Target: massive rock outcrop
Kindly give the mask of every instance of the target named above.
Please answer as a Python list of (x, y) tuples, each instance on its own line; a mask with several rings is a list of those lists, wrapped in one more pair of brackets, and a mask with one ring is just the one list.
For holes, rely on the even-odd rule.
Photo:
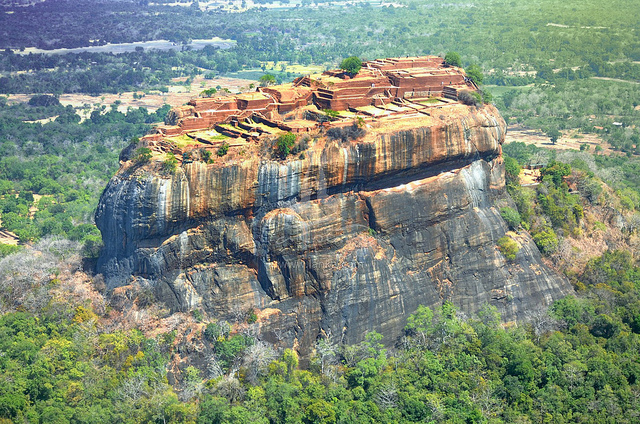
[(371, 329), (383, 334), (387, 343), (394, 343), (409, 316), (419, 304), (435, 307), (448, 299), (466, 313), (472, 313), (486, 303), (497, 306), (505, 320), (513, 320), (572, 291), (569, 283), (542, 264), (540, 254), (526, 232), (515, 237), (521, 247), (514, 262), (507, 262), (497, 249), (496, 241), (508, 231), (498, 209), (512, 204), (505, 190), (501, 148), (506, 126), (495, 107), (452, 104), (426, 115), (371, 126), (362, 138), (344, 142), (316, 133), (301, 156), (284, 160), (275, 158), (261, 146), (250, 143), (210, 165), (203, 161), (184, 162), (175, 172), (163, 172), (159, 160), (143, 164), (127, 161), (105, 189), (95, 218), (105, 244), (98, 265), (110, 288), (129, 283), (132, 275), (149, 281), (160, 299), (176, 311), (200, 309), (212, 317), (229, 318), (238, 311), (253, 308), (262, 311), (260, 322), (264, 337), (308, 352), (321, 332), (330, 333), (340, 342), (359, 342)]

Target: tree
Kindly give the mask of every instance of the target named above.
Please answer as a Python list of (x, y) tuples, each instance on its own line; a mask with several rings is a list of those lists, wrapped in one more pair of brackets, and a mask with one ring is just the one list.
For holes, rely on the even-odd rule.
[(548, 255), (552, 253), (557, 249), (558, 245), (558, 240), (557, 236), (552, 228), (546, 227), (533, 235), (533, 239), (541, 253)]
[(550, 128), (545, 131), (546, 135), (550, 138), (552, 144), (555, 145), (557, 141), (560, 137), (562, 134), (557, 128), (553, 127), (551, 128)]
[(136, 150), (134, 154), (134, 161), (137, 163), (146, 163), (150, 160), (152, 156), (152, 150), (146, 147), (141, 147), (137, 149)]
[(479, 85), (483, 83), (483, 79), (484, 79), (483, 73), (480, 67), (476, 64), (471, 64), (466, 70), (467, 77), (474, 81), (475, 84)]
[(546, 166), (540, 170), (540, 174), (543, 179), (548, 175), (556, 187), (560, 187), (563, 181), (563, 177), (571, 176), (571, 165), (555, 161), (552, 161)]
[(519, 177), (521, 171), (521, 167), (517, 160), (509, 156), (504, 155), (504, 159), (505, 171), (505, 176), (507, 185), (519, 186), (520, 182)]
[(259, 80), (261, 88), (262, 87), (270, 86), (276, 84), (276, 78), (274, 75), (268, 74), (264, 74), (266, 75), (261, 76)]
[(422, 345), (426, 345), (427, 338), (433, 330), (433, 319), (434, 315), (430, 308), (420, 305), (419, 305), (415, 312), (407, 318), (407, 323), (404, 330), (410, 335), (415, 336)]
[(35, 95), (31, 97), (28, 103), (31, 106), (41, 106), (45, 107), (54, 106), (61, 106), (60, 102), (55, 96), (44, 94), (40, 95)]
[(444, 60), (446, 64), (451, 66), (462, 67), (462, 63), (460, 55), (456, 52), (448, 52), (445, 56)]
[(205, 90), (204, 90), (199, 94), (203, 97), (211, 97), (218, 92), (217, 91), (215, 88), (210, 88)]
[(291, 133), (292, 132), (287, 132), (287, 133), (280, 135), (276, 142), (276, 148), (279, 155), (283, 158), (289, 155), (295, 143), (296, 138), (295, 134)]
[(348, 73), (352, 75), (352, 76), (358, 73), (362, 66), (362, 60), (356, 56), (352, 56), (343, 60), (340, 65), (340, 69), (344, 70)]
[(520, 214), (515, 210), (509, 207), (504, 207), (500, 209), (500, 214), (501, 216), (509, 226), (509, 227), (513, 229), (517, 229), (520, 224), (521, 220)]

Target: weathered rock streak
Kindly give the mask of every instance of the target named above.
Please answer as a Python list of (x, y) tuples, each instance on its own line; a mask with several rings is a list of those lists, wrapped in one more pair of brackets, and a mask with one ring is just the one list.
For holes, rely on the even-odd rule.
[(442, 115), (403, 120), (387, 128), (371, 128), (363, 139), (345, 143), (317, 137), (301, 159), (276, 160), (255, 154), (226, 164), (186, 163), (171, 175), (162, 175), (153, 163), (140, 167), (127, 162), (105, 189), (95, 218), (106, 245), (98, 265), (110, 288), (127, 283), (133, 274), (152, 282), (158, 296), (174, 310), (200, 309), (212, 316), (230, 317), (235, 309), (270, 308), (278, 311), (260, 320), (264, 336), (291, 345), (296, 339), (301, 352), (309, 351), (321, 330), (344, 342), (358, 342), (367, 331), (376, 330), (391, 344), (405, 325), (406, 318), (420, 304), (435, 306), (448, 299), (468, 314), (488, 303), (498, 306), (505, 320), (512, 320), (571, 291), (567, 282), (543, 265), (535, 245), (526, 234), (519, 237), (521, 248), (514, 263), (507, 263), (495, 246), (508, 229), (499, 214), (499, 205), (512, 205), (504, 189), (504, 170), (500, 153), (506, 125), (494, 106), (469, 107), (458, 104), (442, 108)]

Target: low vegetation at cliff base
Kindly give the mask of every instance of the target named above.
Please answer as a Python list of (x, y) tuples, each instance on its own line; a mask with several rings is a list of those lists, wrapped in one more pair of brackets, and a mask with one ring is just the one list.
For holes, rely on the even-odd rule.
[[(111, 329), (115, 323), (108, 321), (109, 305), (78, 296), (70, 282), (77, 246), (61, 240), (46, 240), (36, 247), (42, 259), (27, 264), (30, 253), (18, 253), (1, 260), (0, 270), (23, 264), (2, 278), (2, 314), (0, 318), (0, 418), (13, 421), (56, 422), (144, 422), (207, 423), (368, 422), (372, 423), (421, 422), (489, 422), (498, 423), (560, 421), (632, 422), (639, 407), (640, 356), (640, 327), (640, 271), (629, 252), (611, 251), (589, 261), (583, 272), (572, 279), (578, 293), (554, 303), (550, 310), (530, 310), (522, 326), (504, 328), (496, 309), (487, 305), (473, 317), (464, 317), (449, 301), (436, 308), (420, 306), (407, 320), (405, 329), (394, 349), (384, 348), (381, 335), (371, 332), (357, 345), (343, 345), (331, 335), (318, 340), (307, 370), (301, 368), (297, 354), (289, 348), (278, 352), (262, 340), (250, 313), (236, 322), (216, 321), (201, 323), (201, 343), (213, 352), (202, 367), (186, 366), (178, 370), (179, 381), (174, 388), (167, 384), (167, 368), (175, 348), (176, 331), (151, 338), (134, 329)], [(60, 281), (28, 270), (35, 265), (58, 269)], [(19, 281), (30, 282), (11, 298), (9, 292)]]

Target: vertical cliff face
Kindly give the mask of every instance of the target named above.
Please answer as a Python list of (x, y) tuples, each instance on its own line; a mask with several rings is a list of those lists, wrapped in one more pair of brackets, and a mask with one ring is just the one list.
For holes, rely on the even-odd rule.
[(159, 298), (175, 310), (202, 309), (212, 316), (228, 319), (237, 309), (270, 309), (261, 322), (264, 337), (290, 345), (295, 342), (303, 353), (310, 348), (322, 330), (345, 342), (358, 342), (368, 330), (381, 332), (390, 344), (399, 336), (409, 314), (420, 304), (434, 307), (449, 299), (466, 313), (473, 313), (486, 303), (496, 305), (506, 320), (513, 320), (572, 291), (568, 283), (543, 265), (538, 251), (526, 233), (516, 236), (521, 247), (514, 262), (507, 263), (495, 245), (507, 230), (498, 208), (512, 204), (504, 189), (504, 170), (500, 153), (506, 125), (493, 106), (477, 108), (457, 104), (442, 110), (442, 115), (400, 120), (379, 128), (370, 128), (364, 138), (344, 143), (318, 135), (300, 158), (283, 161), (260, 155), (257, 149), (235, 159), (212, 164), (196, 161), (183, 165), (172, 174), (162, 174), (154, 161), (143, 166), (127, 162), (104, 191), (95, 219), (106, 244), (98, 264), (110, 288), (128, 283), (132, 275), (151, 281)]

